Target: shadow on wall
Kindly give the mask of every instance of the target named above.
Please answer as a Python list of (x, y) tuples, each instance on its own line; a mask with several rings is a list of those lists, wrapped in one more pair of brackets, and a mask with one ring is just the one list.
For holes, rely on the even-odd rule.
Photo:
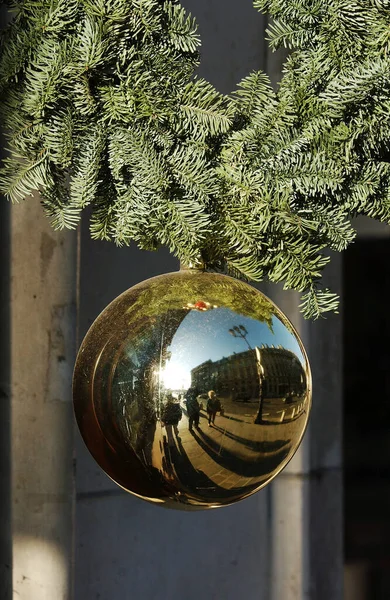
[(344, 255), (344, 355), (345, 373), (344, 396), (345, 401), (344, 426), (345, 499), (344, 504), (345, 525), (346, 591), (346, 600), (387, 600), (390, 596), (390, 518), (389, 514), (390, 498), (390, 344), (390, 314), (388, 308), (390, 292), (389, 262), (390, 252), (390, 233), (387, 229), (387, 236), (358, 240)]

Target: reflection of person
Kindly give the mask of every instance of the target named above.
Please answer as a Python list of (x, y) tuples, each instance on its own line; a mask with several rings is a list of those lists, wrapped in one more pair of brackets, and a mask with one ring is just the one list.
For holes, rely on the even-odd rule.
[(189, 428), (190, 432), (194, 423), (196, 428), (199, 428), (200, 412), (200, 406), (198, 400), (197, 401), (198, 391), (196, 387), (190, 387), (187, 392), (185, 397), (189, 422)]
[(173, 435), (172, 428), (177, 436), (178, 436), (178, 424), (182, 417), (182, 410), (180, 406), (174, 399), (171, 394), (170, 396), (169, 394), (167, 402), (163, 410), (162, 415), (162, 421), (165, 426), (167, 432), (168, 442), (170, 446), (174, 445)]
[(215, 420), (216, 414), (220, 409), (221, 411), (221, 404), (218, 398), (217, 397), (216, 392), (212, 390), (211, 389), (208, 393), (209, 398), (208, 399), (207, 405), (208, 421), (209, 427), (210, 425), (215, 423)]
[(289, 404), (293, 403), (294, 399), (294, 393), (293, 391), (289, 391), (286, 397), (285, 401), (288, 405)]

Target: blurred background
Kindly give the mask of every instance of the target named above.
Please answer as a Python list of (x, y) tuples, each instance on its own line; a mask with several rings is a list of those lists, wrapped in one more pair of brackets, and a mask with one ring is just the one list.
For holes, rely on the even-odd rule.
[[(342, 295), (341, 312), (317, 323), (304, 322), (298, 312), (299, 295), (265, 283), (257, 286), (282, 308), (301, 333), (313, 370), (314, 403), (310, 425), (300, 450), (282, 474), (266, 489), (234, 506), (211, 512), (187, 513), (164, 510), (128, 495), (108, 479), (90, 457), (74, 425), (71, 397), (71, 379), (77, 346), (97, 315), (122, 291), (151, 276), (178, 269), (178, 262), (165, 250), (149, 253), (90, 240), (87, 213), (78, 232), (53, 232), (39, 206), (39, 197), (15, 207), (1, 202), (0, 471), (0, 599), (5, 600), (122, 600), (235, 599), (241, 596), (249, 600), (387, 600), (390, 596), (390, 457), (389, 292), (390, 228), (364, 219), (357, 220), (358, 240), (341, 256), (334, 256), (326, 274), (326, 283)], [(183, 4), (197, 17), (204, 47), (200, 73), (226, 94), (233, 90), (240, 79), (254, 69), (265, 69), (276, 86), (285, 55), (269, 53), (265, 39), (266, 19), (253, 9), (251, 0), (184, 0)]]

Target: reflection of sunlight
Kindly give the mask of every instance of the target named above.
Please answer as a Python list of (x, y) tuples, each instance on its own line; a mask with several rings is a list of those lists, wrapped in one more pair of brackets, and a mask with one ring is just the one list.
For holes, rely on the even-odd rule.
[(70, 592), (68, 588), (69, 580), (68, 565), (60, 545), (54, 542), (24, 535), (15, 536), (13, 553), (14, 557), (13, 577), (14, 581), (14, 586), (18, 591), (18, 597), (26, 598), (53, 599), (63, 597), (67, 597)]
[(191, 377), (190, 372), (179, 364), (175, 363), (168, 363), (166, 367), (160, 371), (161, 376), (161, 380), (165, 388), (175, 390), (187, 389), (191, 384)]

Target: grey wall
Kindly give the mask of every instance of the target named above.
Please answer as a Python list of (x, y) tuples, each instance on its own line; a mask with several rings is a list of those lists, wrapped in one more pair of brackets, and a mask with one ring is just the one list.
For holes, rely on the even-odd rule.
[(235, 89), (238, 82), (252, 71), (259, 68), (264, 69), (266, 65), (267, 51), (264, 33), (266, 19), (253, 8), (252, 0), (242, 0), (238, 1), (230, 0), (185, 0), (181, 3), (197, 20), (202, 43), (201, 49), (202, 59), (199, 74), (214, 84), (218, 90), (224, 93), (229, 93)]

